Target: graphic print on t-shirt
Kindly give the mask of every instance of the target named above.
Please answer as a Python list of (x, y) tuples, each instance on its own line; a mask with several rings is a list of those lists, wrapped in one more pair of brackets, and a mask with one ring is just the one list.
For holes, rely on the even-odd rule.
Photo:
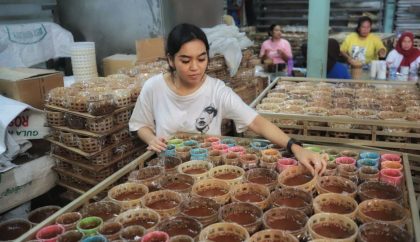
[(211, 127), (209, 127), (214, 117), (216, 117), (218, 112), (214, 104), (210, 104), (210, 105), (205, 107), (196, 120), (195, 124), (197, 131), (201, 132), (202, 134), (206, 133), (209, 129)]
[(356, 60), (363, 62), (361, 63), (366, 63), (366, 58), (365, 60), (366, 52), (366, 48), (362, 46), (359, 46), (353, 45), (351, 51), (351, 57)]

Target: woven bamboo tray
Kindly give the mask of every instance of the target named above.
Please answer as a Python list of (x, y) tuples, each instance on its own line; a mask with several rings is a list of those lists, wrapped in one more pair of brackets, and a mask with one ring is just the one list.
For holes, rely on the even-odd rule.
[[(419, 122), (392, 120), (370, 120), (354, 118), (309, 115), (299, 114), (260, 112), (261, 115), (271, 120), (276, 120), (275, 124), (280, 128), (293, 130), (291, 136), (304, 141), (334, 143), (363, 145), (387, 148), (398, 148), (411, 150), (411, 154), (420, 149), (420, 144), (418, 141), (420, 137), (420, 133), (408, 132), (391, 132), (382, 130), (382, 127), (393, 127), (395, 131), (400, 128), (403, 129), (415, 129), (419, 126)], [(323, 82), (336, 84), (337, 83), (346, 84), (350, 83), (364, 85), (368, 84), (373, 85), (406, 86), (415, 88), (417, 83), (406, 83), (387, 81), (373, 81), (330, 79), (302, 78), (282, 77), (272, 82), (250, 106), (255, 108), (261, 101), (275, 86), (278, 82), (285, 81), (298, 83), (303, 81), (309, 83), (318, 83)], [(312, 123), (336, 123), (341, 124), (336, 127), (327, 127), (316, 125), (309, 125)], [(289, 125), (281, 124), (280, 120), (293, 120), (301, 124)], [(367, 126), (371, 127), (370, 129), (342, 128), (347, 126), (350, 127)], [(253, 137), (256, 135), (251, 132), (245, 132), (246, 137)], [(337, 137), (333, 135), (338, 133)]]

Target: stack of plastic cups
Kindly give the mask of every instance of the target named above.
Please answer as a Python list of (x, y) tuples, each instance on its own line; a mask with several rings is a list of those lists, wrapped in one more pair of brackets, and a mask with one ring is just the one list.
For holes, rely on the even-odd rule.
[(71, 56), (73, 72), (76, 81), (86, 81), (90, 79), (98, 76), (96, 61), (95, 44), (94, 42), (75, 42), (71, 49)]
[(392, 185), (397, 186), (401, 185), (401, 184), (403, 180), (403, 166), (401, 162), (402, 162), (400, 155), (394, 154), (382, 154), (381, 157), (380, 181), (382, 181)]

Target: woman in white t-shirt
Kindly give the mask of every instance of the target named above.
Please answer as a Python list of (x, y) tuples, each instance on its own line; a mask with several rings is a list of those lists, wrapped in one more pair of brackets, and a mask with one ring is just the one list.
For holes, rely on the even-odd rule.
[(185, 132), (215, 135), (221, 135), (221, 127), (222, 119), (233, 119), (239, 133), (249, 129), (261, 135), (272, 142), (288, 149), (304, 165), (312, 171), (321, 172), (325, 169), (326, 163), (318, 154), (302, 148), (295, 140), (291, 139), (277, 127), (258, 114), (241, 100), (242, 99), (221, 81), (205, 74), (208, 63), (209, 45), (205, 34), (200, 28), (189, 24), (179, 24), (168, 35), (166, 51), (170, 72), (152, 77), (145, 83), (140, 94), (129, 122), (130, 131), (137, 131), (139, 137), (149, 145), (147, 149), (160, 152), (166, 149), (166, 139), (177, 132)]

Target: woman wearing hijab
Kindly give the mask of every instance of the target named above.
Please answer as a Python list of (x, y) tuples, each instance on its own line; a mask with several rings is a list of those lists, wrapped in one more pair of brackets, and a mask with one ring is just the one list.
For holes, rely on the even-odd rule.
[(338, 61), (340, 57), (340, 47), (338, 42), (334, 39), (330, 38), (329, 40), (328, 38), (328, 50), (327, 71), (327, 78), (342, 79), (351, 79), (347, 66), (342, 63)]
[(414, 38), (413, 33), (409, 32), (404, 32), (400, 37), (396, 45), (395, 49), (390, 52), (386, 60), (389, 66), (396, 67), (400, 70), (401, 66), (406, 66), (410, 68), (410, 70), (417, 70), (420, 62), (420, 50), (413, 46)]

